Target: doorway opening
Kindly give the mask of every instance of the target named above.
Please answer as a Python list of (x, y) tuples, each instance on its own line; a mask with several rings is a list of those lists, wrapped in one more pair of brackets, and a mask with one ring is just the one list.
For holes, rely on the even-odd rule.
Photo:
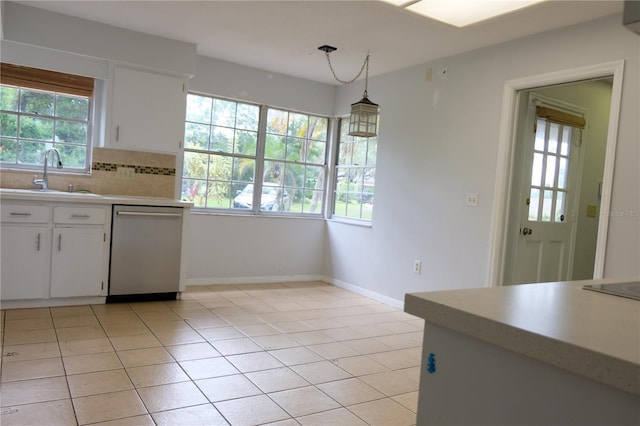
[[(603, 276), (608, 218), (605, 213), (609, 210), (624, 61), (610, 63), (509, 81), (505, 86), (496, 183), (489, 282), (492, 286), (536, 282), (599, 278)], [(577, 123), (571, 117), (580, 119)]]

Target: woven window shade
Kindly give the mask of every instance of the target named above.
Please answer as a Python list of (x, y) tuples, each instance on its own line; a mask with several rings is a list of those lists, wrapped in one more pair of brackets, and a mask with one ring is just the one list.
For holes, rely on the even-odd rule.
[(536, 106), (537, 116), (545, 119), (550, 122), (563, 125), (568, 125), (575, 128), (584, 129), (586, 125), (586, 120), (584, 117), (569, 113), (542, 106)]
[(57, 92), (87, 97), (91, 97), (93, 93), (94, 83), (94, 79), (87, 77), (28, 67), (4, 63), (0, 63), (0, 83), (3, 84)]

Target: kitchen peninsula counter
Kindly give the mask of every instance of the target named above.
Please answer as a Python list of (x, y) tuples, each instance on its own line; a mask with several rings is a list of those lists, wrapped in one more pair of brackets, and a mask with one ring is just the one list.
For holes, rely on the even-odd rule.
[[(452, 394), (464, 398), (454, 384), (458, 373), (467, 388), (477, 388), (474, 397), (478, 405), (486, 397), (490, 406), (491, 395), (481, 395), (490, 386), (504, 386), (501, 402), (507, 406), (510, 397), (543, 402), (545, 393), (551, 399), (556, 391), (562, 397), (566, 379), (568, 392), (580, 400), (563, 402), (568, 412), (582, 411), (582, 415), (568, 414), (566, 418), (579, 418), (578, 424), (590, 417), (594, 425), (597, 419), (590, 411), (589, 398), (594, 397), (594, 410), (619, 403), (632, 411), (625, 417), (640, 422), (640, 301), (583, 289), (583, 285), (614, 283), (624, 281), (611, 279), (568, 282), (560, 282), (407, 294), (405, 298), (405, 311), (426, 320), (418, 419), (430, 424), (465, 423), (465, 418), (442, 411), (435, 416), (433, 399), (444, 398), (450, 386)], [(475, 418), (502, 422), (521, 421), (525, 418), (545, 423), (568, 424), (563, 417), (540, 417), (528, 412), (525, 403), (520, 409), (514, 408), (513, 416), (492, 418), (489, 407), (478, 408), (487, 415)], [(453, 373), (446, 368), (465, 370), (440, 379), (435, 376)], [(608, 403), (602, 400), (602, 393), (613, 399)], [(421, 413), (420, 405), (428, 405), (430, 409), (423, 408)], [(619, 424), (627, 424), (622, 416)], [(516, 389), (507, 389), (510, 382)], [(595, 391), (587, 390), (593, 385)]]

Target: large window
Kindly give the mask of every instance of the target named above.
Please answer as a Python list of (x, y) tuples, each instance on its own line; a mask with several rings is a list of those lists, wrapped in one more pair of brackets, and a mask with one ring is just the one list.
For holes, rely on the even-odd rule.
[(193, 202), (196, 208), (223, 209), (250, 212), (264, 211), (297, 214), (321, 214), (324, 195), (324, 181), (328, 118), (190, 93), (187, 98), (183, 176), (182, 185), (182, 199)]
[(90, 167), (91, 102), (94, 83), (93, 79), (66, 74), (6, 64), (2, 64), (2, 72), (0, 88), (0, 162), (3, 166), (21, 169), (41, 170), (43, 164), (44, 152), (52, 148), (59, 149), (64, 168), (74, 171), (88, 171)]
[(377, 139), (348, 136), (349, 126), (349, 121), (343, 118), (340, 123), (337, 160), (335, 170), (336, 174), (333, 216), (360, 220), (371, 221), (373, 208), (377, 146)]

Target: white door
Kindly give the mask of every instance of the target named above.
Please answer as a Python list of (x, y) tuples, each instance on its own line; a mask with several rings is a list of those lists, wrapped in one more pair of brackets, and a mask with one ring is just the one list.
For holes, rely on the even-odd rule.
[[(532, 136), (525, 139), (523, 170), (518, 198), (515, 203), (519, 220), (514, 224), (518, 229), (511, 230), (515, 236), (514, 252), (510, 258), (511, 273), (507, 275), (506, 284), (513, 284), (571, 280), (576, 213), (576, 194), (578, 194), (578, 177), (582, 131), (570, 119), (568, 123), (561, 123), (553, 113), (549, 119), (550, 108), (535, 106), (531, 108)], [(583, 121), (582, 117), (575, 116), (579, 121)]]

